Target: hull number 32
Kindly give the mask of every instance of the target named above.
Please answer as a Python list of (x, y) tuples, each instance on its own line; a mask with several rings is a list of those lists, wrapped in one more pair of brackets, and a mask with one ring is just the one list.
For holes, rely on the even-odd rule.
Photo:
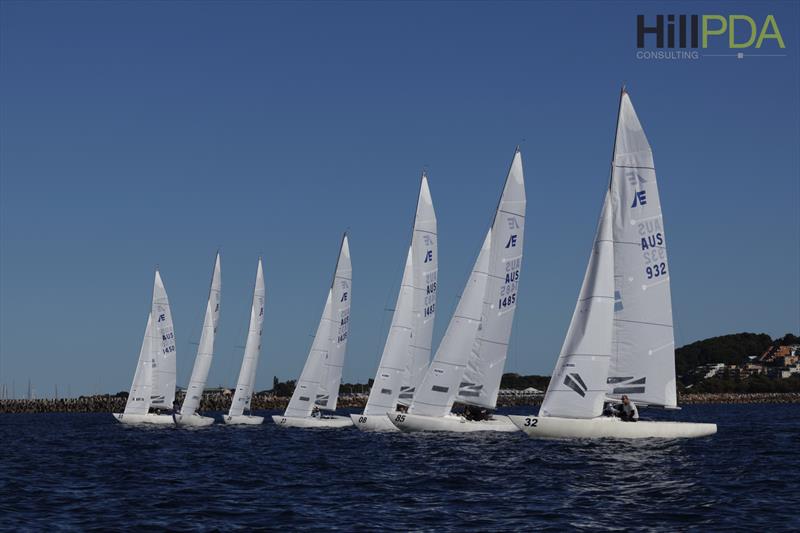
[(527, 427), (537, 427), (538, 423), (538, 418), (532, 417), (526, 417), (525, 420), (524, 426)]

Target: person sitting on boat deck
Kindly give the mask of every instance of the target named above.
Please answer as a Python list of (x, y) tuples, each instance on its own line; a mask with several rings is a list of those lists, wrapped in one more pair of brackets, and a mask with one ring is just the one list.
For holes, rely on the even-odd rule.
[(180, 412), (180, 405), (177, 399), (173, 401), (172, 408), (172, 413), (175, 414)]
[(609, 417), (615, 417), (619, 416), (619, 412), (615, 406), (612, 402), (606, 402), (603, 409), (603, 415)]
[(624, 421), (636, 422), (639, 419), (638, 410), (634, 402), (629, 399), (627, 395), (623, 395), (621, 399), (622, 399), (622, 408), (620, 414), (620, 418)]
[(467, 420), (472, 421), (480, 421), (489, 419), (489, 413), (487, 409), (475, 406), (468, 405), (465, 406), (464, 415)]
[(317, 407), (319, 406), (314, 405), (312, 409), (312, 411), (311, 416), (316, 418), (320, 416), (320, 409)]

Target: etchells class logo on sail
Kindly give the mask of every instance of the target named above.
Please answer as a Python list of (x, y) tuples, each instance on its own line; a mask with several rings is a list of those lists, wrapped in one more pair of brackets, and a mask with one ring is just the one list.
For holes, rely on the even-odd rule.
[(785, 57), (786, 44), (781, 33), (777, 19), (774, 15), (753, 16), (748, 14), (669, 14), (647, 15), (638, 14), (636, 18), (636, 58), (642, 60), (697, 60), (707, 58), (730, 58), (741, 59), (753, 57)]

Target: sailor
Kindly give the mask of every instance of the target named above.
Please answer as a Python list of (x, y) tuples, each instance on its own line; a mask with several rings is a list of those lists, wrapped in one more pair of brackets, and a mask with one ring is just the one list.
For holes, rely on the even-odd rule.
[(320, 416), (320, 409), (315, 405), (314, 404), (312, 411), (311, 416), (316, 418)]
[(619, 414), (617, 410), (612, 402), (606, 402), (603, 411), (603, 415), (609, 417), (615, 417)]
[(627, 395), (623, 395), (621, 399), (622, 401), (622, 407), (621, 411), (620, 416), (623, 421), (635, 422), (639, 420), (638, 410), (634, 403), (629, 399)]

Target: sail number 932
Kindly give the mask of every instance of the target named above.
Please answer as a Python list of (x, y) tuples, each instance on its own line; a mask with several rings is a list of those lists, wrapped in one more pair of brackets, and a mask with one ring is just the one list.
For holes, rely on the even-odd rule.
[(665, 262), (661, 262), (660, 264), (656, 264), (652, 266), (647, 266), (645, 269), (647, 279), (651, 279), (666, 275), (667, 271)]

